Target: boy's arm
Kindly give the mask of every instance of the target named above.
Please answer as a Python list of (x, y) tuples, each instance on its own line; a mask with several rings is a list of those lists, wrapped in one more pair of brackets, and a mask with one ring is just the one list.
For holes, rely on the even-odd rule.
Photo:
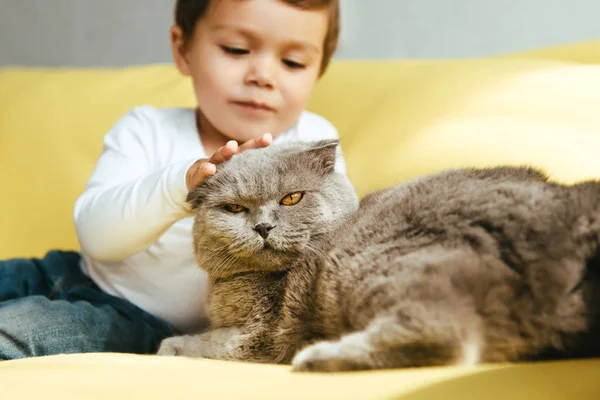
[(271, 142), (271, 136), (267, 134), (238, 146), (236, 142), (231, 142), (220, 148), (208, 159), (189, 159), (158, 169), (156, 158), (162, 146), (169, 146), (158, 135), (150, 117), (141, 108), (134, 110), (121, 119), (105, 137), (103, 151), (85, 191), (76, 202), (74, 210), (75, 225), (82, 252), (95, 259), (105, 261), (120, 261), (148, 248), (175, 222), (191, 215), (186, 199), (189, 189), (201, 183), (207, 177), (215, 173), (216, 165), (247, 149), (269, 146)]
[(188, 192), (185, 179), (187, 170), (196, 160), (185, 160), (161, 169), (153, 169), (156, 146), (156, 138), (151, 121), (144, 113), (142, 109), (135, 109), (123, 117), (105, 137), (103, 151), (86, 189), (76, 202), (74, 210), (74, 219), (79, 241), (83, 252), (95, 259), (106, 261), (116, 261), (124, 259), (151, 246), (174, 222), (189, 215), (185, 200)]

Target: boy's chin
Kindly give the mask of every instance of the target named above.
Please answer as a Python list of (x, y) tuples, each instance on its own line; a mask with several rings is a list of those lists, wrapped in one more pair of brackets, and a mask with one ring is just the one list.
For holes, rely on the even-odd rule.
[(236, 132), (231, 135), (227, 135), (231, 139), (236, 140), (240, 144), (250, 140), (258, 138), (266, 133), (271, 133), (275, 138), (279, 134), (273, 132), (273, 129), (269, 127), (266, 127), (261, 129), (255, 129), (247, 130), (243, 132)]
[(281, 133), (286, 131), (286, 129), (282, 129), (281, 125), (272, 123), (266, 124), (257, 124), (256, 121), (239, 121), (238, 124), (236, 120), (235, 124), (228, 123), (227, 129), (222, 131), (229, 139), (235, 140), (240, 144), (259, 137), (266, 133), (270, 133), (274, 137), (278, 137)]

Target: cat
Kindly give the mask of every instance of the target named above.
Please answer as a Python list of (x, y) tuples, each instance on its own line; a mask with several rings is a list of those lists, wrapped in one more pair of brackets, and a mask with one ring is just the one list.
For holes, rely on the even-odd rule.
[(440, 172), (367, 195), (359, 204), (349, 181), (335, 170), (337, 141), (277, 145), (236, 155), (188, 196), (196, 216), (193, 231), (195, 256), (210, 278), (209, 315), (212, 329), (198, 335), (172, 337), (162, 341), (158, 354), (270, 363), (291, 363), (294, 371), (340, 371), (454, 365), (600, 356), (599, 318), (600, 314), (600, 183), (592, 181), (571, 185), (553, 184), (541, 170), (527, 167), (464, 168)]

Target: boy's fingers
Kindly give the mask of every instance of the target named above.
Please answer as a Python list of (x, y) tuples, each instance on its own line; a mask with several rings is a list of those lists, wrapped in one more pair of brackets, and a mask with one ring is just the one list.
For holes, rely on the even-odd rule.
[(192, 186), (194, 187), (200, 185), (207, 177), (213, 175), (216, 171), (216, 167), (214, 163), (208, 162), (204, 162), (199, 166), (194, 175), (192, 181)]
[(188, 186), (190, 189), (201, 184), (207, 177), (216, 173), (216, 165), (224, 161), (228, 160), (234, 155), (245, 150), (256, 148), (261, 148), (269, 146), (272, 142), (272, 136), (269, 132), (258, 138), (250, 140), (239, 146), (237, 142), (233, 140), (229, 141), (225, 145), (221, 147), (207, 160), (202, 161), (191, 173), (190, 183)]
[(272, 144), (273, 138), (271, 134), (270, 133), (266, 133), (260, 138), (259, 139), (259, 143), (260, 147), (266, 147)]
[(238, 146), (237, 142), (232, 140), (228, 142), (223, 146), (218, 149), (211, 157), (209, 161), (215, 164), (228, 160), (235, 154), (238, 152)]
[(210, 162), (206, 162), (201, 165), (199, 169), (200, 175), (202, 180), (207, 177), (214, 174), (216, 171), (216, 165)]
[(267, 134), (263, 134), (261, 137), (254, 139), (250, 140), (241, 145), (238, 150), (238, 153), (249, 149), (261, 148), (269, 146), (272, 142), (272, 135), (269, 133), (265, 133)]
[(189, 190), (199, 185), (209, 176), (213, 175), (216, 171), (216, 166), (205, 159), (201, 160), (198, 160), (197, 164), (195, 164), (191, 167), (186, 176), (186, 184)]

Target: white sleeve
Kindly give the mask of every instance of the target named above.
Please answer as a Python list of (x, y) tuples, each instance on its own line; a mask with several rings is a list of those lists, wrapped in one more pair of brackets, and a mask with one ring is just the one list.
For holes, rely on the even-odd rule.
[(86, 189), (75, 203), (74, 212), (75, 225), (82, 252), (95, 259), (102, 261), (119, 261), (148, 248), (174, 223), (190, 214), (185, 201), (188, 192), (185, 181), (186, 171), (195, 160), (185, 160), (158, 170), (153, 162), (154, 150), (157, 145), (155, 128), (142, 108), (136, 108), (124, 116), (105, 137), (103, 150)]

